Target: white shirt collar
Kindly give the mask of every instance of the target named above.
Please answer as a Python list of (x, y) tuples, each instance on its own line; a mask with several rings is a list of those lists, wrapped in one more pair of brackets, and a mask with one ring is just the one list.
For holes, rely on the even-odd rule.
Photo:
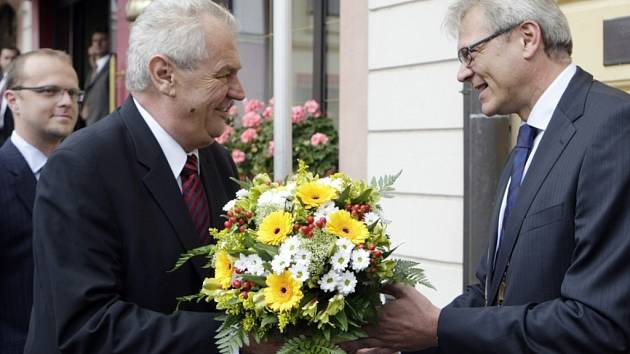
[(108, 54), (96, 60), (96, 71), (97, 73), (101, 71), (108, 61), (110, 57), (110, 55)]
[[(187, 154), (183, 148), (166, 132), (145, 108), (141, 106), (139, 102), (134, 97), (133, 100), (139, 112), (158, 142), (166, 158), (176, 180), (180, 181), (179, 177), (184, 166), (187, 160)], [(198, 149), (194, 149), (191, 153), (199, 157)]]
[(16, 147), (26, 161), (34, 175), (39, 180), (39, 175), (41, 171), (47, 160), (46, 155), (25, 140), (14, 130), (11, 136), (11, 141)]
[(540, 131), (545, 131), (562, 96), (567, 88), (577, 69), (576, 65), (572, 63), (565, 68), (556, 78), (545, 91), (538, 100), (534, 106), (527, 120), (527, 124), (538, 129)]

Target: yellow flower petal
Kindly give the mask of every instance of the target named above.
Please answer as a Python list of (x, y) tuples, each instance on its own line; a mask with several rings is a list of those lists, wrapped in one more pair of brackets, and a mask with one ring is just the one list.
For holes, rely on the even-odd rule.
[(220, 250), (216, 253), (215, 272), (215, 279), (220, 285), (223, 289), (228, 289), (231, 283), (233, 270), (233, 264), (231, 259), (228, 253), (224, 250)]
[(336, 191), (333, 187), (315, 182), (309, 182), (298, 187), (296, 194), (300, 199), (306, 208), (316, 208), (325, 203), (335, 198), (336, 196)]
[(330, 219), (327, 223), (326, 231), (340, 237), (347, 238), (356, 245), (364, 243), (369, 234), (367, 227), (364, 223), (352, 218), (351, 214), (344, 210), (340, 210), (330, 214)]
[(266, 282), (267, 288), (263, 289), (265, 296), (265, 302), (274, 312), (281, 312), (288, 311), (299, 306), (299, 304), (303, 296), (301, 289), (301, 282), (294, 279), (289, 271), (285, 271), (281, 275), (271, 274), (267, 277)]
[(271, 213), (266, 217), (263, 220), (260, 225), (257, 235), (257, 239), (261, 242), (266, 244), (277, 245), (281, 244), (284, 239), (291, 233), (293, 225), (292, 215), (289, 213), (281, 211), (276, 211)]

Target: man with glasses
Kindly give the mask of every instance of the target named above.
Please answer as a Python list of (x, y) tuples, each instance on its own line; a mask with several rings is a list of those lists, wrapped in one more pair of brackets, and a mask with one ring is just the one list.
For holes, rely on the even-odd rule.
[(510, 155), (499, 182), (494, 206), (488, 252), (480, 261), (477, 273), (478, 283), (468, 286), (465, 292), (443, 309), (439, 309), (413, 288), (396, 285), (389, 290), (396, 299), (382, 307), (378, 329), (368, 329), (371, 337), (348, 345), (350, 351), (363, 347), (362, 353), (390, 353), (395, 350), (419, 350), (431, 347), (440, 353), (630, 353), (630, 261), (630, 100), (630, 95), (593, 80), (592, 76), (571, 62), (572, 41), (567, 20), (553, 0), (457, 0), (452, 5), (445, 25), (458, 36), (459, 82), (469, 82), (478, 91), (482, 112), (488, 116), (517, 114), (521, 121), (516, 145)]
[(11, 136), (0, 148), (0, 270), (0, 343), (1, 353), (6, 354), (22, 354), (27, 336), (30, 313), (33, 300), (32, 216), (36, 184), (49, 155), (55, 150), (62, 140), (72, 132), (77, 118), (78, 103), (81, 93), (78, 88), (78, 79), (68, 55), (62, 52), (49, 49), (41, 49), (18, 57), (9, 68), (7, 75), (7, 89), (3, 95), (13, 113), (15, 126)]

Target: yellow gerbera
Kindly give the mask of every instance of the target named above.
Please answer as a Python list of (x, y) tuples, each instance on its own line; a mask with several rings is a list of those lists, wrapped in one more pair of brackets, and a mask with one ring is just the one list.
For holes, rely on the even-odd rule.
[(325, 203), (333, 199), (336, 195), (336, 191), (333, 187), (315, 182), (309, 182), (300, 186), (297, 190), (296, 194), (300, 199), (306, 208), (316, 208)]
[(264, 218), (257, 233), (257, 239), (261, 242), (266, 244), (277, 245), (281, 244), (282, 242), (292, 230), (293, 222), (291, 214), (283, 211), (274, 211)]
[(215, 278), (224, 290), (230, 287), (233, 270), (233, 264), (231, 259), (228, 253), (224, 250), (220, 250), (216, 253), (215, 272)]
[(353, 218), (350, 213), (344, 210), (340, 210), (330, 214), (327, 224), (327, 231), (339, 237), (347, 238), (356, 245), (364, 243), (369, 233), (365, 224)]
[(285, 271), (280, 276), (274, 273), (269, 275), (266, 280), (267, 288), (264, 289), (265, 300), (267, 305), (275, 312), (279, 312), (288, 311), (299, 306), (299, 304), (303, 296), (301, 289), (301, 282), (294, 279), (289, 271)]

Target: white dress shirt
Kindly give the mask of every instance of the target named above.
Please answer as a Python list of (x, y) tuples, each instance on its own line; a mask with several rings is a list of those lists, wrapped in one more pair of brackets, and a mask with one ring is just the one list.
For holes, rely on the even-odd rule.
[[(188, 154), (185, 151), (158, 123), (144, 107), (143, 108), (135, 98), (133, 98), (135, 104), (139, 112), (158, 142), (164, 154), (181, 191), (182, 187), (182, 183), (180, 175), (186, 163)], [(199, 154), (197, 149), (196, 149), (190, 153), (194, 154), (199, 161)], [(199, 174), (200, 173), (199, 166), (198, 167)]]
[(42, 169), (47, 161), (47, 156), (35, 147), (26, 141), (25, 141), (14, 129), (10, 138), (12, 143), (13, 143), (24, 158), (36, 179), (39, 180), (40, 175)]
[[(7, 103), (5, 99), (3, 99), (5, 98), (0, 96), (0, 129), (3, 129), (4, 125), (4, 115), (6, 111), (7, 107)], [(3, 76), (2, 74), (2, 78), (0, 81), (0, 95), (3, 95), (5, 89), (6, 81), (6, 74), (4, 74)]]
[[(521, 125), (526, 123), (538, 130), (538, 133), (534, 141), (533, 146), (525, 165), (523, 173), (523, 179), (524, 179), (535, 153), (556, 108), (562, 96), (567, 88), (577, 69), (576, 64), (571, 64), (562, 71), (540, 97), (534, 106), (526, 122), (522, 122)], [(499, 249), (501, 233), (508, 191), (511, 181), (508, 181), (503, 197), (501, 205), (497, 228), (497, 240), (495, 252)]]
[(96, 60), (96, 73), (95, 75), (101, 71), (104, 68), (110, 57), (110, 55), (108, 54)]

